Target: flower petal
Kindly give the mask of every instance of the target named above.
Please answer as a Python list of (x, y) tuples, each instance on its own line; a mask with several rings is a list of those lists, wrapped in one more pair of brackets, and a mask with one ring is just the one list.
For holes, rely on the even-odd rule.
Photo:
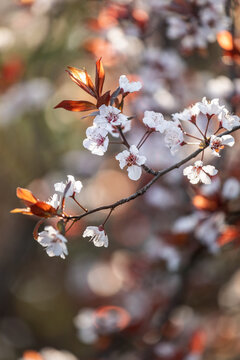
[(127, 168), (129, 178), (132, 180), (136, 181), (141, 177), (142, 169), (142, 168), (136, 165), (132, 165)]

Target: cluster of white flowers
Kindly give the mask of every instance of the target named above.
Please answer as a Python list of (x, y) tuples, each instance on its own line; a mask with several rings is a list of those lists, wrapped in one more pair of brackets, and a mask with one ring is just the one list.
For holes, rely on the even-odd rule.
[[(67, 240), (65, 236), (52, 226), (45, 226), (44, 230), (39, 233), (36, 239), (38, 243), (46, 249), (46, 253), (51, 257), (55, 256), (59, 256), (64, 259), (68, 252), (66, 244)], [(75, 195), (79, 193), (83, 186), (81, 181), (75, 179), (73, 175), (68, 175), (65, 183), (63, 182), (55, 183), (54, 186), (56, 193), (52, 195), (47, 203), (53, 207), (58, 210), (63, 201), (68, 198), (72, 198), (75, 199)], [(108, 237), (105, 232), (103, 226), (95, 227), (97, 226), (88, 226), (83, 233), (83, 237), (91, 237), (93, 244), (97, 247), (108, 247)], [(63, 210), (61, 208), (60, 212)]]
[[(240, 118), (229, 113), (225, 106), (219, 104), (219, 99), (208, 100), (204, 98), (199, 102), (179, 113), (172, 114), (172, 120), (166, 120), (162, 114), (151, 111), (144, 111), (143, 121), (146, 131), (137, 145), (129, 145), (122, 133), (130, 128), (130, 121), (117, 107), (102, 105), (99, 109), (99, 113), (95, 116), (93, 125), (87, 129), (87, 137), (82, 144), (94, 154), (103, 155), (107, 149), (109, 142), (108, 136), (110, 132), (113, 136), (121, 135), (124, 145), (128, 148), (114, 156), (122, 169), (126, 167), (130, 179), (135, 181), (139, 179), (142, 173), (142, 169), (147, 158), (139, 153), (140, 148), (151, 133), (156, 132), (164, 135), (165, 143), (173, 156), (184, 145), (198, 145), (204, 155), (205, 148), (209, 147), (214, 155), (220, 157), (220, 151), (226, 145), (232, 147), (236, 140), (229, 134), (216, 134), (223, 129), (231, 130), (236, 126), (240, 126)], [(59, 182), (54, 185), (55, 193), (46, 204), (51, 205), (51, 210), (46, 217), (60, 216), (62, 219), (56, 230), (53, 226), (47, 226), (36, 236), (36, 240), (45, 248), (49, 256), (59, 256), (64, 259), (68, 252), (66, 244), (65, 229), (69, 219), (65, 212), (65, 200), (71, 197), (84, 211), (88, 211), (76, 200), (76, 195), (80, 193), (83, 186), (81, 181), (75, 179), (72, 175), (67, 175), (67, 182)], [(204, 165), (203, 158), (183, 170), (183, 175), (187, 177), (192, 184), (211, 184), (212, 179), (219, 171), (212, 165)], [(83, 237), (89, 237), (96, 247), (108, 247), (108, 237), (105, 231), (104, 226), (108, 217), (101, 226), (88, 226), (83, 233)], [(197, 236), (207, 243), (202, 234), (208, 227), (212, 227), (211, 234), (218, 234), (224, 223), (223, 217), (219, 215), (198, 227)], [(140, 83), (129, 83), (125, 76), (121, 76), (119, 90), (123, 95), (140, 89)], [(236, 184), (232, 181), (228, 188), (224, 187), (223, 192), (236, 194)], [(168, 261), (169, 248), (161, 256)], [(187, 136), (195, 139), (196, 143), (188, 143)], [(191, 134), (187, 132), (190, 127), (194, 128), (195, 132)], [(239, 183), (237, 191), (239, 194)], [(215, 242), (211, 240), (211, 245)]]
[[(219, 105), (219, 99), (214, 99), (209, 101), (204, 97), (201, 102), (196, 103), (182, 112), (173, 114), (173, 123), (178, 124), (179, 142), (182, 141), (182, 144), (189, 144), (183, 140), (183, 135), (200, 140), (194, 143), (195, 144), (202, 148), (209, 146), (212, 151), (212, 154), (219, 157), (221, 151), (225, 145), (232, 147), (235, 142), (234, 138), (230, 135), (216, 136), (217, 132), (222, 129), (231, 130), (236, 126), (240, 125), (240, 118), (235, 115), (231, 115), (224, 105)], [(194, 166), (185, 167), (183, 174), (188, 177), (188, 178), (192, 184), (196, 184), (200, 181), (206, 184), (211, 184), (211, 177), (217, 175), (217, 170), (211, 165), (203, 166), (203, 161), (196, 161)], [(183, 125), (189, 126), (187, 123), (194, 125), (196, 130), (192, 135), (183, 130)], [(178, 150), (179, 147), (174, 146), (174, 138), (178, 136), (173, 134), (173, 140), (167, 140), (170, 144), (171, 152)]]
[(229, 18), (225, 16), (224, 4), (226, 0), (213, 1), (215, 0), (206, 0), (204, 1), (200, 0), (188, 1), (182, 2), (184, 17), (180, 12), (167, 18), (168, 25), (167, 34), (170, 39), (177, 39), (181, 38), (181, 44), (184, 49), (190, 50), (196, 48), (202, 49), (207, 47), (208, 42), (214, 42), (218, 33), (227, 28), (230, 22)]
[[(93, 126), (87, 128), (86, 133), (87, 138), (83, 141), (83, 145), (86, 149), (90, 150), (93, 154), (101, 156), (107, 151), (109, 143), (108, 135), (110, 134), (114, 137), (119, 137), (119, 128), (124, 133), (131, 129), (131, 122), (126, 115), (122, 114), (120, 110), (113, 106), (100, 105), (99, 112), (97, 116), (96, 115), (93, 122)], [(119, 91), (125, 96), (129, 93), (135, 92), (140, 90), (142, 86), (140, 82), (130, 82), (125, 75), (121, 75), (119, 81)]]
[[(240, 123), (239, 117), (235, 115), (231, 115), (224, 105), (219, 105), (219, 99), (214, 99), (209, 101), (204, 97), (201, 102), (196, 103), (190, 107), (185, 109), (181, 112), (172, 114), (172, 120), (165, 120), (162, 114), (152, 111), (144, 111), (143, 123), (146, 127), (148, 133), (155, 132), (159, 132), (164, 135), (164, 140), (165, 144), (170, 150), (173, 156), (184, 144), (197, 145), (203, 149), (209, 146), (215, 156), (220, 156), (220, 151), (226, 145), (232, 147), (235, 142), (234, 138), (230, 135), (216, 135), (222, 129), (231, 130)], [(108, 135), (109, 133), (115, 137), (119, 135), (120, 128), (123, 133), (130, 129), (130, 121), (117, 107), (102, 105), (99, 109), (99, 113), (94, 119), (94, 125), (87, 129), (87, 137), (82, 144), (94, 154), (103, 155), (107, 149), (109, 142)], [(115, 157), (118, 161), (122, 170), (126, 165), (129, 178), (136, 181), (140, 178), (142, 171), (142, 166), (146, 161), (146, 157), (139, 154), (139, 149), (143, 144), (146, 138), (137, 145), (129, 145), (127, 150), (124, 150)], [(184, 172), (192, 184), (196, 184), (200, 182), (207, 184), (211, 184), (211, 178), (217, 174), (217, 170), (212, 165), (203, 166), (202, 160), (195, 162), (194, 166), (187, 167)], [(139, 90), (141, 83), (129, 83), (126, 77), (123, 74), (120, 78), (120, 87), (123, 94)], [(189, 128), (189, 124), (194, 125), (196, 131), (190, 134), (183, 127)], [(188, 137), (194, 138), (195, 142), (188, 142)]]

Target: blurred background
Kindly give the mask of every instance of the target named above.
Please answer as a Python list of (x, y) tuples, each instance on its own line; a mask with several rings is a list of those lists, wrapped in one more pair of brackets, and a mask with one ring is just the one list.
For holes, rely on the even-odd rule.
[[(142, 117), (145, 110), (160, 111), (167, 118), (205, 96), (209, 98), (219, 97), (229, 110), (238, 114), (240, 93), (238, 36), (240, 15), (237, 1), (233, 12), (229, 12), (231, 2), (219, 1), (219, 8), (211, 8), (211, 1), (130, 0), (126, 1), (62, 0), (0, 0), (0, 182), (1, 186), (0, 221), (0, 360), (42, 360), (111, 359), (128, 360), (149, 359), (192, 360), (207, 359), (232, 360), (240, 358), (240, 291), (239, 210), (240, 179), (239, 146), (237, 140), (234, 150), (227, 151), (216, 162), (221, 174), (209, 191), (205, 186), (194, 188), (183, 178), (181, 170), (174, 170), (151, 188), (143, 198), (118, 208), (112, 215), (107, 227), (110, 244), (108, 248), (97, 248), (81, 236), (86, 225), (100, 225), (107, 213), (103, 212), (92, 215), (75, 224), (68, 235), (69, 256), (65, 259), (49, 258), (42, 248), (33, 238), (32, 233), (36, 220), (31, 217), (8, 214), (12, 208), (21, 207), (15, 193), (17, 185), (29, 189), (40, 199), (46, 200), (54, 193), (54, 182), (64, 181), (69, 173), (82, 181), (84, 187), (79, 196), (81, 203), (89, 209), (116, 201), (131, 194), (152, 177), (145, 173), (139, 182), (131, 182), (113, 157), (120, 151), (119, 145), (112, 145), (104, 157), (95, 156), (82, 147), (86, 129), (91, 123), (91, 119), (81, 117), (87, 113), (76, 113), (54, 108), (62, 99), (90, 100), (84, 92), (72, 82), (65, 71), (68, 66), (85, 67), (91, 76), (95, 77), (95, 61), (102, 56), (106, 74), (104, 90), (117, 89), (119, 76), (123, 74), (144, 84), (140, 93), (130, 95), (124, 109), (126, 115), (133, 116), (133, 130), (128, 135), (129, 143), (136, 143), (143, 133)], [(154, 134), (141, 150), (148, 157), (148, 165), (156, 169), (165, 168), (183, 157), (185, 151), (173, 157), (165, 146), (160, 136)], [(189, 18), (201, 18), (206, 27), (206, 36), (183, 27), (172, 18), (187, 22)], [(234, 35), (235, 43), (226, 43), (228, 36), (220, 31), (227, 29)], [(69, 202), (69, 213), (78, 215), (79, 209)], [(190, 21), (192, 27), (200, 26), (196, 19)], [(231, 16), (235, 16), (235, 27), (231, 23)]]

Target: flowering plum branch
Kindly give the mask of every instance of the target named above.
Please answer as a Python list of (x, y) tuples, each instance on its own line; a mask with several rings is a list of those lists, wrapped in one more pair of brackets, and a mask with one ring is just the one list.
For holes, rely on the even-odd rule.
[[(165, 119), (162, 114), (151, 111), (144, 111), (143, 124), (146, 128), (145, 132), (136, 145), (130, 144), (125, 135), (131, 128), (131, 118), (123, 114), (124, 100), (130, 93), (141, 90), (142, 84), (138, 82), (130, 82), (125, 75), (120, 76), (119, 85), (113, 92), (109, 90), (103, 93), (103, 88), (105, 77), (105, 73), (101, 58), (96, 63), (96, 70), (95, 85), (86, 70), (69, 67), (67, 71), (71, 79), (82, 89), (95, 99), (95, 102), (66, 100), (59, 103), (55, 108), (64, 108), (65, 110), (79, 112), (96, 110), (88, 115), (93, 118), (93, 123), (86, 131), (86, 138), (83, 142), (83, 146), (96, 156), (103, 156), (111, 143), (109, 136), (120, 139), (119, 143), (126, 148), (115, 156), (121, 169), (126, 168), (130, 179), (135, 181), (141, 178), (142, 170), (154, 176), (149, 182), (133, 194), (114, 203), (88, 210), (77, 200), (76, 195), (80, 193), (82, 186), (81, 181), (76, 181), (72, 175), (68, 175), (66, 183), (61, 182), (54, 185), (56, 193), (47, 202), (38, 200), (29, 190), (17, 188), (17, 196), (24, 202), (26, 209), (15, 209), (11, 212), (38, 216), (42, 219), (37, 223), (34, 232), (34, 237), (46, 250), (49, 256), (60, 256), (64, 258), (67, 252), (65, 235), (76, 222), (89, 215), (104, 210), (111, 210), (101, 226), (88, 226), (83, 233), (83, 237), (90, 237), (96, 247), (108, 247), (108, 237), (105, 231), (105, 225), (114, 209), (141, 196), (160, 178), (171, 171), (180, 167), (201, 153), (201, 159), (184, 169), (183, 175), (187, 177), (192, 184), (202, 183), (209, 184), (218, 171), (213, 165), (203, 165), (204, 153), (207, 148), (212, 149), (212, 154), (219, 157), (221, 151), (226, 145), (232, 147), (235, 141), (231, 134), (240, 128), (240, 117), (230, 114), (225, 106), (219, 105), (219, 98), (209, 101), (205, 98), (179, 113), (172, 114), (172, 120)], [(139, 152), (143, 145), (154, 131), (163, 135), (165, 144), (173, 155), (187, 145), (197, 145), (197, 149), (185, 158), (165, 169), (157, 171), (150, 168), (146, 165), (147, 158)], [(69, 215), (65, 209), (66, 199), (72, 199), (81, 209), (83, 213), (79, 215)], [(46, 218), (60, 217), (56, 230), (51, 226), (46, 226), (43, 232), (38, 233), (39, 227)], [(195, 142), (189, 142), (190, 137)], [(70, 226), (66, 228), (70, 221)]]

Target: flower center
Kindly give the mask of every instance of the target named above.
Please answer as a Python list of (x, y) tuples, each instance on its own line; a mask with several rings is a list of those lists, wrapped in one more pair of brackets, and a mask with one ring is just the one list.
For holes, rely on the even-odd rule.
[(118, 119), (118, 115), (117, 114), (109, 113), (106, 118), (108, 122), (109, 123), (116, 122)]
[(221, 149), (225, 148), (224, 147), (221, 142), (221, 140), (214, 140), (211, 145), (211, 148), (215, 150)]
[(127, 166), (131, 166), (136, 164), (137, 157), (135, 155), (131, 154), (127, 157), (127, 160), (126, 158)]
[(202, 167), (200, 166), (195, 166), (195, 169), (198, 176), (202, 170)]
[(104, 143), (105, 139), (103, 136), (99, 135), (95, 140), (95, 141), (98, 147), (99, 146), (100, 146)]

